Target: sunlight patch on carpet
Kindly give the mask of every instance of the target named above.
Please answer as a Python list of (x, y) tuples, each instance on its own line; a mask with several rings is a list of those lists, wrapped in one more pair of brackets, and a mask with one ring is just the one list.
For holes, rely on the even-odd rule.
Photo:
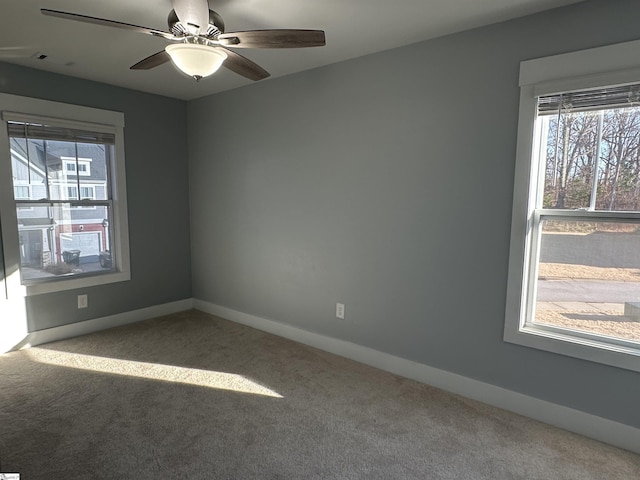
[(266, 396), (277, 398), (284, 398), (280, 394), (240, 375), (229, 373), (167, 365), (103, 357), (50, 350), (38, 348), (31, 348), (25, 352), (32, 360), (46, 364), (103, 373), (191, 385), (229, 391)]

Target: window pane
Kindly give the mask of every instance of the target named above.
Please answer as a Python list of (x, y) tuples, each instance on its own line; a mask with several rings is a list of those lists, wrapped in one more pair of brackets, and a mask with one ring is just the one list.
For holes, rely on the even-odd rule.
[[(58, 140), (46, 140), (18, 137), (10, 137), (14, 188), (16, 186), (31, 186), (29, 197), (15, 196), (16, 200), (30, 199), (35, 200), (76, 200), (87, 199), (106, 200), (111, 199), (108, 166), (113, 157), (114, 144), (86, 143)], [(24, 193), (24, 190), (15, 190), (15, 194)]]
[(11, 138), (10, 141), (14, 193), (15, 199), (47, 199), (47, 190), (45, 181), (46, 177), (46, 169), (43, 154), (43, 141), (28, 140), (21, 138)]
[(640, 343), (640, 224), (615, 221), (598, 222), (553, 219), (542, 221), (542, 228), (534, 323), (551, 325), (572, 330), (609, 336)]
[(601, 210), (622, 211), (626, 210), (633, 211), (640, 211), (640, 177), (638, 169), (640, 165), (639, 151), (640, 123), (640, 109), (636, 107), (603, 111), (603, 133), (601, 153), (598, 171), (598, 193), (596, 201), (596, 209)]
[(541, 154), (545, 163), (545, 181), (542, 208), (565, 209), (585, 209), (611, 211), (640, 211), (640, 107), (628, 107), (583, 111), (561, 110), (559, 114), (539, 116), (542, 135)]
[(86, 162), (82, 161), (79, 162), (79, 170), (81, 183), (91, 183), (93, 192), (90, 197), (96, 200), (107, 200), (111, 199), (111, 188), (108, 187), (110, 182), (109, 173), (109, 166), (115, 157), (114, 150), (114, 146), (109, 144), (78, 144), (79, 156), (91, 160)]
[[(85, 135), (67, 136), (75, 131), (13, 123), (9, 125), (14, 191), (18, 219), (22, 280), (29, 282), (43, 281), (70, 276), (113, 271), (115, 263), (110, 248), (112, 235), (110, 207), (97, 205), (72, 205), (67, 201), (100, 200), (110, 200), (109, 166), (114, 154), (113, 136), (106, 135), (98, 136), (96, 141), (84, 143)], [(30, 204), (20, 203), (20, 200), (50, 200), (46, 203)]]
[(78, 189), (76, 149), (76, 145), (74, 142), (62, 141), (44, 140), (44, 147), (46, 151), (50, 198), (52, 200), (78, 200)]
[(596, 154), (597, 115), (592, 112), (572, 113), (564, 112), (560, 115), (548, 117), (548, 127), (546, 131), (546, 168), (544, 198), (543, 203), (544, 208), (570, 209), (589, 208), (590, 201), (594, 159)]
[(20, 245), (21, 271), (23, 281), (44, 280), (100, 272), (112, 271), (114, 263), (110, 252), (111, 234), (109, 227), (111, 216), (110, 208), (105, 206), (94, 206), (90, 211), (72, 208), (68, 203), (54, 204), (17, 204), (18, 225)]

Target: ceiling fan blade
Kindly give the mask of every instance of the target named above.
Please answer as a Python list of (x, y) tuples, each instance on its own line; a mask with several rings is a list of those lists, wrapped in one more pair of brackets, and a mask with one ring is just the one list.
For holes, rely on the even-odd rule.
[(270, 76), (269, 72), (268, 72), (254, 62), (243, 56), (229, 49), (225, 48), (225, 50), (227, 57), (223, 64), (223, 66), (234, 72), (251, 80), (256, 81), (261, 80)]
[(129, 68), (132, 70), (148, 70), (156, 67), (170, 61), (170, 57), (166, 51), (163, 50), (142, 60)]
[(118, 28), (135, 31), (141, 33), (157, 36), (172, 40), (176, 39), (172, 34), (163, 31), (126, 23), (94, 17), (54, 10), (46, 9), (41, 9), (41, 13), (45, 15), (88, 23)]
[(282, 29), (280, 30), (257, 30), (223, 33), (218, 36), (218, 40), (222, 40), (223, 46), (242, 48), (298, 48), (320, 46), (324, 46), (326, 43), (324, 30), (317, 30)]
[(207, 0), (172, 0), (173, 8), (180, 22), (189, 30), (191, 34), (205, 33), (209, 23), (209, 8)]

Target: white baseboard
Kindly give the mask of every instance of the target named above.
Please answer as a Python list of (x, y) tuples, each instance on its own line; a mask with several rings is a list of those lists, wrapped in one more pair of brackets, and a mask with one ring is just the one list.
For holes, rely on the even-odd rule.
[(22, 343), (24, 348), (50, 342), (74, 337), (136, 322), (156, 317), (184, 311), (193, 308), (193, 299), (187, 299), (149, 307), (75, 323), (37, 331), (29, 333)]
[(237, 311), (197, 299), (193, 299), (193, 308), (223, 318), (286, 338), (396, 374), (509, 411), (529, 417), (551, 425), (640, 454), (640, 429), (577, 410), (542, 400), (469, 378), (398, 357), (345, 341), (300, 329), (295, 327)]

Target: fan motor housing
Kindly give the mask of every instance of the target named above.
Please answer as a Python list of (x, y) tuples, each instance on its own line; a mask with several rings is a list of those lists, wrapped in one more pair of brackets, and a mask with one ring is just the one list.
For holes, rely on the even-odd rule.
[[(216, 12), (212, 10), (209, 10), (209, 24), (205, 33), (201, 33), (200, 36), (213, 39), (225, 31), (224, 23), (221, 16)], [(168, 17), (168, 27), (172, 34), (179, 37), (187, 36), (191, 35), (183, 24), (180, 22), (175, 10), (171, 10)]]

